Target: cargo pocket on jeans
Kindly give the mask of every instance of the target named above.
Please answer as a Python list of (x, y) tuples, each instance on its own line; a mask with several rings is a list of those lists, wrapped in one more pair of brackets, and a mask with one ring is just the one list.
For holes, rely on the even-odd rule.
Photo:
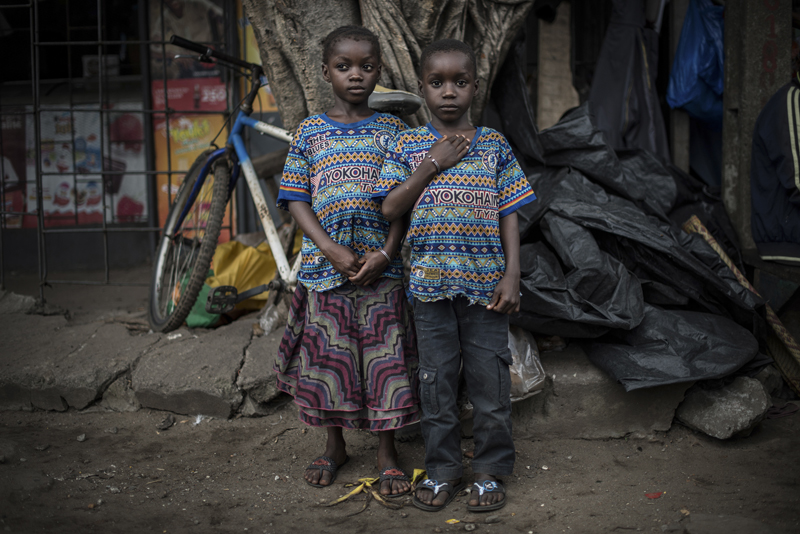
[(436, 371), (419, 367), (420, 393), (420, 400), (426, 412), (430, 414), (437, 414), (439, 410), (438, 399), (436, 388)]
[(513, 358), (510, 350), (507, 348), (497, 353), (498, 361), (498, 379), (500, 387), (500, 402), (503, 407), (508, 407), (511, 403), (510, 399), (511, 387), (510, 366), (513, 362)]

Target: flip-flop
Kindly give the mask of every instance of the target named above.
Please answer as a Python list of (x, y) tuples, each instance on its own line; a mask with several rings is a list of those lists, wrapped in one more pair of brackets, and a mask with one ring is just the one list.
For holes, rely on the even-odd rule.
[(321, 478), (322, 471), (327, 471), (331, 473), (332, 477), (330, 482), (328, 485), (314, 484), (304, 478), (307, 484), (313, 487), (320, 488), (324, 488), (332, 486), (336, 479), (338, 469), (345, 465), (349, 460), (349, 456), (346, 456), (345, 460), (339, 465), (331, 458), (324, 456), (318, 456), (305, 470), (319, 469)]
[[(379, 473), (379, 484), (387, 480), (391, 481), (396, 480), (409, 482), (412, 482), (406, 471), (398, 467), (387, 467)], [(408, 490), (402, 493), (385, 495), (381, 494), (381, 497), (386, 498), (393, 499), (405, 496), (411, 492), (410, 485)]]
[(435, 506), (424, 503), (415, 495), (414, 496), (412, 502), (414, 506), (424, 511), (435, 512), (442, 510), (466, 487), (466, 483), (461, 483), (454, 487), (448, 481), (440, 484), (436, 480), (426, 479), (419, 485), (434, 492), (434, 500), (438, 494), (443, 491), (448, 492), (448, 499), (440, 506)]
[(483, 506), (479, 504), (476, 506), (467, 504), (467, 510), (470, 512), (487, 512), (497, 510), (502, 508), (506, 505), (507, 495), (504, 487), (501, 481), (482, 480), (473, 484), (471, 491), (478, 492), (479, 498), (485, 493), (503, 493), (504, 497), (501, 501), (488, 505)]

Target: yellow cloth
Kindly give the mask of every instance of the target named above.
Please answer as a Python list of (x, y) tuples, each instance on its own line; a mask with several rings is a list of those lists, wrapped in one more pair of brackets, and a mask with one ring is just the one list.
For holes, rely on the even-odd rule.
[[(268, 243), (264, 242), (256, 248), (246, 246), (238, 241), (231, 241), (218, 245), (213, 256), (212, 265), (214, 275), (206, 279), (205, 283), (213, 288), (223, 285), (235, 286), (240, 294), (262, 284), (266, 284), (274, 279), (276, 271), (276, 265), (269, 247)], [(236, 309), (249, 310), (257, 310), (263, 307), (268, 297), (268, 292), (264, 292), (236, 305)]]
[[(223, 285), (235, 286), (240, 294), (261, 284), (267, 284), (275, 278), (277, 267), (268, 243), (264, 241), (256, 248), (247, 246), (237, 241), (230, 241), (218, 245), (215, 251), (212, 262), (213, 275), (206, 279), (205, 283), (213, 288)], [(264, 292), (236, 305), (237, 310), (257, 310), (262, 308), (268, 297), (268, 292)], [(298, 231), (295, 237), (294, 249), (298, 251), (302, 243), (302, 231)]]

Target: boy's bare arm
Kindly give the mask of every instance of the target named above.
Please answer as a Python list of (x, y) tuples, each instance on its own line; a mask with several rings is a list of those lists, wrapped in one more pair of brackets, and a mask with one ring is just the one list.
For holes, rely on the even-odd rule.
[(486, 308), (504, 314), (510, 314), (520, 311), (520, 296), (519, 292), (520, 276), (520, 262), (519, 255), (520, 245), (517, 214), (514, 212), (500, 219), (500, 237), (504, 252), (506, 266), (504, 276), (496, 287), (490, 303)]
[(289, 211), (307, 237), (311, 239), (330, 262), (335, 269), (345, 276), (350, 277), (355, 276), (361, 267), (358, 255), (350, 248), (336, 243), (321, 226), (309, 203), (302, 201), (289, 201), (288, 205)]
[[(450, 138), (443, 136), (434, 143), (428, 153), (430, 157), (426, 157), (410, 177), (406, 181), (395, 188), (387, 195), (382, 204), (383, 215), (390, 221), (397, 220), (410, 210), (429, 184), (440, 170), (444, 170), (458, 163), (467, 152), (469, 148), (470, 141), (463, 136), (458, 135)], [(436, 159), (436, 164), (432, 161)]]

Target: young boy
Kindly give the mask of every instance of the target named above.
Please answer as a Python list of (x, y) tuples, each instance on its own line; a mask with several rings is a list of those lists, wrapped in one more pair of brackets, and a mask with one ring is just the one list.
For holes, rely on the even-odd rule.
[(459, 421), (456, 401), (459, 370), (462, 364), (471, 402), (474, 407), (474, 459), (472, 463), (475, 478), (467, 510), (478, 512), (500, 509), (506, 502), (505, 489), (497, 477), (512, 474), (515, 456), (511, 427), (508, 315), (519, 309), (519, 237), (516, 210), (536, 198), (504, 137), (495, 130), (471, 126), (467, 113), (478, 87), (475, 54), (467, 44), (456, 40), (441, 40), (426, 47), (421, 56), (419, 88), (433, 116), (430, 124), (400, 133), (388, 150), (374, 196), (383, 199), (382, 212), (392, 222), (412, 210), (408, 239), (412, 250), (410, 287), (413, 297), (420, 365), (419, 372), (423, 436), (425, 440), (427, 478), (417, 490), (413, 502), (419, 508), (429, 511), (442, 510), (463, 487)]

